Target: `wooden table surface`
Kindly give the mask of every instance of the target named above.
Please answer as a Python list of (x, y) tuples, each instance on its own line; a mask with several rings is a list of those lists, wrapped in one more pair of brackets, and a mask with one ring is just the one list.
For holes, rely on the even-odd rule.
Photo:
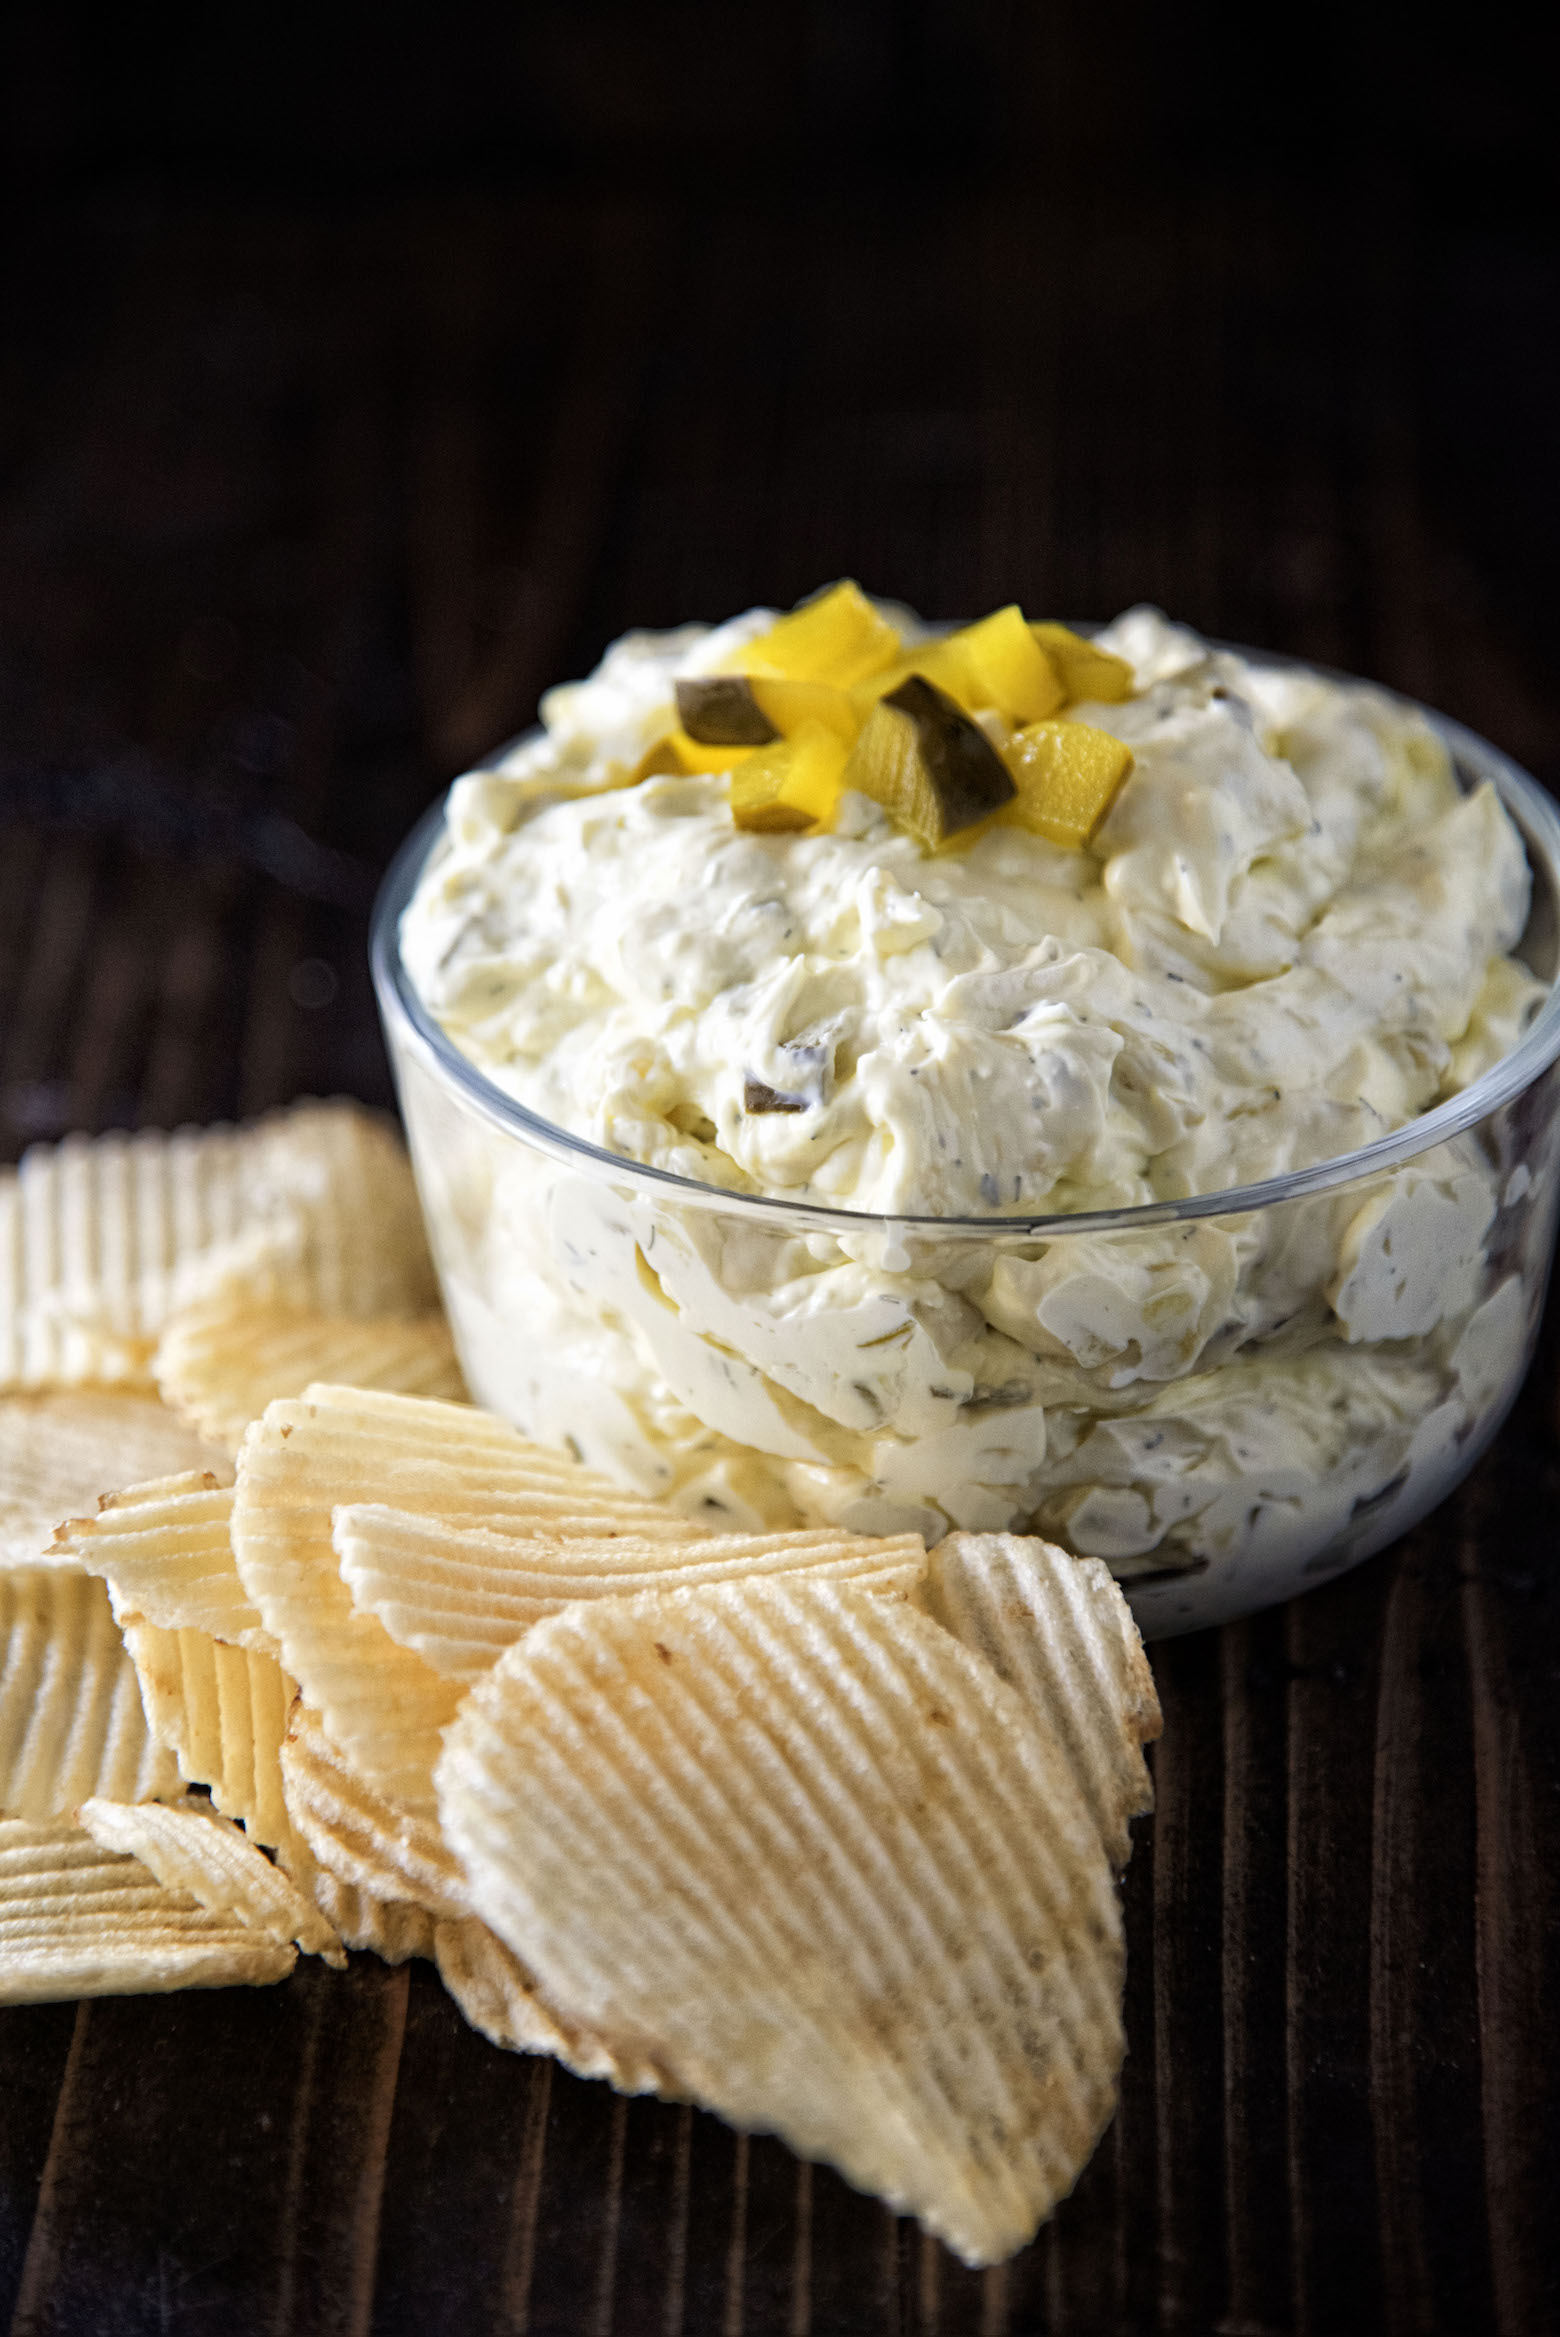
[[(1439, 242), (1386, 186), (1368, 200), (1172, 196), (1132, 211), (990, 196), (767, 209), (736, 180), (700, 198), (591, 191), (288, 206), (84, 196), (43, 209), (5, 247), (0, 490), (0, 1158), (67, 1131), (248, 1114), (305, 1093), (389, 1097), (363, 956), (375, 878), (411, 820), (461, 762), (528, 721), (545, 682), (586, 668), (616, 631), (791, 597), (842, 571), (944, 616), (1020, 598), (1033, 612), (1096, 616), (1147, 597), (1212, 631), (1358, 670), (1436, 701), (1551, 778), (1560, 770), (1560, 682), (1545, 661), (1534, 532), (1555, 479), (1530, 467), (1543, 400), (1516, 394), (1524, 258)], [(617, 2098), (468, 2032), (427, 1966), (301, 1967), (285, 1987), (0, 2014), (0, 2319), (28, 2335), (835, 2332), (1456, 2334), (1560, 2329), (1560, 1618), (1553, 1336), (1510, 1425), (1468, 1485), (1403, 1545), (1295, 1606), (1154, 1651), (1167, 1728), (1127, 1884), (1129, 2049), (1120, 2114), (1071, 2201), (1012, 2265), (978, 2277), (827, 2173), (685, 2109)]]

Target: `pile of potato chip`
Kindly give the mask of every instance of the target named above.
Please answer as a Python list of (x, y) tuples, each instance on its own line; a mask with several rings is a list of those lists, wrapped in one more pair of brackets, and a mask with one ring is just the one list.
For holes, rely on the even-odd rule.
[(1107, 1569), (1017, 1536), (864, 1537), (832, 1529), (722, 1534), (627, 1492), (467, 1404), (437, 1299), (406, 1159), (391, 1131), (352, 1106), (305, 1106), (245, 1129), (103, 1139), (34, 1151), (0, 1190), (0, 2002), (280, 1980), (304, 1951), (341, 1965), (348, 1947), (431, 1958), (466, 2016), (491, 2038), (633, 2091), (688, 2097), (834, 2165), (981, 2265), (1010, 2255), (1070, 2188), (1112, 2114), (1122, 2049), (1119, 1871), (1151, 1791), (1141, 1746), (1159, 1729), (1151, 1673)]

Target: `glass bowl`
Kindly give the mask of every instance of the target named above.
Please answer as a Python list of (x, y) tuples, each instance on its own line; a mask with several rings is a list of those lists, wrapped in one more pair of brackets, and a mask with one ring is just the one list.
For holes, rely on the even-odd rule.
[[(1120, 1212), (1051, 1217), (893, 1218), (722, 1192), (612, 1155), (535, 1116), (490, 1082), (447, 1038), (416, 996), (400, 959), (399, 922), (443, 826), (437, 805), (407, 840), (386, 878), (373, 918), (373, 972), (434, 1256), (471, 1394), (533, 1436), (728, 1529), (827, 1521), (866, 1532), (1029, 1529), (1111, 1564), (1148, 1636), (1214, 1624), (1285, 1598), (1364, 1559), (1410, 1528), (1463, 1478), (1501, 1425), (1532, 1355), (1554, 1244), (1560, 1113), (1560, 985), (1512, 1051), (1465, 1092), (1357, 1152), (1253, 1186)], [(1525, 838), (1535, 883), (1522, 959), (1552, 984), (1560, 922), (1560, 813), (1529, 775), (1464, 728), (1421, 708), (1445, 741), (1464, 787), (1491, 780)], [(983, 1381), (974, 1350), (1007, 1358), (1006, 1376)]]

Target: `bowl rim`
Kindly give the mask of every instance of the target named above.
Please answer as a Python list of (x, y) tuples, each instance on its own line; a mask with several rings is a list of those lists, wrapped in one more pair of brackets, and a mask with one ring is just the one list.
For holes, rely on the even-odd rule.
[[(1464, 1091), (1401, 1127), (1349, 1153), (1244, 1186), (1104, 1211), (951, 1217), (862, 1211), (718, 1187), (618, 1155), (547, 1120), (508, 1094), (462, 1053), (433, 1017), (411, 983), (400, 950), (400, 922), (444, 825), (447, 789), (404, 838), (384, 877), (371, 914), (370, 964), (379, 1007), (399, 1075), (398, 1049), (409, 1048), (448, 1087), (499, 1131), (592, 1177), (687, 1206), (727, 1213), (794, 1232), (853, 1235), (889, 1230), (929, 1239), (1039, 1239), (1140, 1229), (1252, 1213), (1304, 1196), (1325, 1193), (1398, 1166), (1466, 1131), (1523, 1092), (1560, 1053), (1560, 964), (1549, 978), (1549, 993), (1517, 1045)], [(1298, 657), (1209, 640), (1209, 649), (1230, 650), (1258, 668), (1299, 669), (1376, 691), (1424, 717), (1444, 740), (1460, 780), (1492, 783), (1524, 839), (1535, 879), (1545, 882), (1560, 920), (1560, 807), (1527, 771), (1478, 733), (1404, 694)], [(492, 768), (503, 747), (475, 769)]]

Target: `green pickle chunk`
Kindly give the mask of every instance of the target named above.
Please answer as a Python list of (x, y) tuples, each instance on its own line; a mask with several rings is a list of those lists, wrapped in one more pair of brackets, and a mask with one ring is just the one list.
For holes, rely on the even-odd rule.
[(842, 783), (878, 801), (925, 849), (932, 850), (1011, 801), (1017, 792), (1014, 780), (979, 725), (969, 718), (950, 695), (920, 674), (912, 674), (874, 706), (847, 763)]
[(774, 742), (780, 734), (759, 705), (746, 676), (723, 675), (680, 680), (676, 684), (676, 699), (681, 727), (692, 740), (709, 745), (763, 746)]

